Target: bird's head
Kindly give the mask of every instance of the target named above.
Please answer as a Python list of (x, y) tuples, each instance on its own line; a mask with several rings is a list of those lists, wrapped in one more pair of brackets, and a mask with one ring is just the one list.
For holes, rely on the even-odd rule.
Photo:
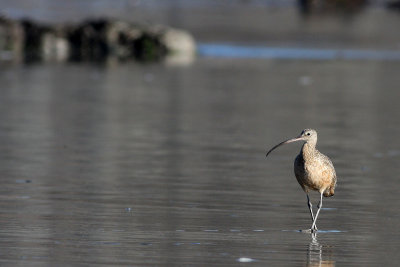
[(297, 137), (293, 139), (300, 139), (298, 140), (294, 140), (297, 141), (302, 140), (306, 142), (313, 141), (315, 141), (316, 143), (317, 137), (317, 132), (315, 130), (311, 129), (305, 129), (300, 133), (301, 134)]
[(266, 156), (268, 156), (273, 150), (282, 145), (298, 141), (303, 141), (307, 143), (312, 143), (315, 147), (315, 145), (317, 141), (317, 133), (315, 130), (311, 129), (304, 129), (300, 134), (300, 135), (294, 138), (282, 142), (275, 146), (267, 152)]

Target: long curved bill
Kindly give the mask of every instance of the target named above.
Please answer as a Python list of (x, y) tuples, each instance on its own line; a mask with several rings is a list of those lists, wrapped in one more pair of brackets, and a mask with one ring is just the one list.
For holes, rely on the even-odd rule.
[(275, 146), (266, 153), (266, 157), (268, 157), (269, 154), (275, 149), (282, 145), (298, 141), (305, 140), (300, 136), (298, 136), (298, 137), (287, 140), (280, 143)]

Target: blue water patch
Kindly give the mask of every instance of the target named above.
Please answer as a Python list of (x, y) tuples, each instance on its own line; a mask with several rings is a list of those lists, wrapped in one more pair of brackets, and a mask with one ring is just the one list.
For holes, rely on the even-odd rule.
[(333, 210), (337, 210), (337, 208), (321, 208), (321, 210), (327, 210), (325, 211)]
[(374, 50), (340, 49), (330, 49), (308, 48), (300, 48), (294, 47), (290, 48), (274, 47), (248, 46), (243, 46), (228, 44), (214, 44), (204, 43), (198, 45), (198, 53), (200, 56), (209, 57), (238, 58), (249, 58), (272, 59), (292, 59), (315, 60), (334, 60), (338, 59), (353, 60), (391, 60), (396, 61), (400, 60), (400, 51), (394, 50)]
[(348, 231), (336, 230), (318, 230), (317, 234), (318, 233), (343, 233)]

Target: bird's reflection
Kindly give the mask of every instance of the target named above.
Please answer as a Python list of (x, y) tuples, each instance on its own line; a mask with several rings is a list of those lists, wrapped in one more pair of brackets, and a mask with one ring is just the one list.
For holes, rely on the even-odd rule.
[(312, 233), (311, 236), (311, 241), (308, 248), (307, 257), (307, 266), (335, 266), (335, 261), (331, 260), (327, 260), (325, 259), (327, 255), (324, 255), (323, 250), (323, 245), (320, 244), (317, 239), (317, 233)]

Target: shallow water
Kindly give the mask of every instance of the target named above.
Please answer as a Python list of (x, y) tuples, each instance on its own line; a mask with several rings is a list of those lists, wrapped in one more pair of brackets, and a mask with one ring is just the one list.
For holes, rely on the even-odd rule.
[[(400, 144), (399, 75), (400, 61), (373, 58), (335, 57), (328, 60), (289, 57), (256, 59), (248, 55), (241, 57), (201, 54), (200, 58), (185, 66), (174, 65), (169, 61), (159, 64), (39, 64), (11, 66), (0, 65), (0, 266), (84, 266), (93, 265), (116, 266), (246, 266), (396, 266), (399, 260), (400, 236), (399, 174)], [(45, 20), (63, 20), (104, 14), (164, 23), (189, 29), (200, 41), (211, 45), (228, 43), (260, 56), (254, 47), (280, 47), (303, 51), (370, 51), (373, 55), (398, 50), (399, 36), (397, 32), (398, 14), (378, 9), (368, 9), (353, 17), (342, 18), (317, 16), (301, 21), (295, 9), (271, 0), (267, 9), (261, 1), (235, 1), (233, 6), (228, 4), (199, 5), (199, 1), (170, 1), (168, 5), (141, 7), (140, 1), (94, 1), (51, 4), (42, 0), (38, 6), (32, 1), (6, 1), (5, 14), (22, 18), (28, 11), (33, 17)], [(317, 226), (320, 230), (316, 236), (298, 231), (311, 226), (305, 195), (293, 175), (293, 161), (300, 148), (300, 144), (287, 145), (275, 151), (266, 159), (265, 152), (279, 142), (298, 135), (301, 129), (314, 127), (319, 133), (318, 148), (332, 159), (338, 176), (338, 184), (334, 198), (325, 198)], [(318, 196), (313, 193), (312, 200), (316, 208)]]
[[(0, 158), (1, 187), (0, 202), (0, 260), (5, 265), (81, 265), (94, 264), (141, 266), (149, 264), (161, 266), (247, 264), (293, 266), (303, 265), (356, 266), (394, 264), (398, 258), (400, 217), (398, 187), (400, 145), (397, 101), (400, 63), (365, 61), (290, 61), (200, 58), (190, 67), (172, 67), (164, 64), (103, 66), (85, 65), (37, 65), (12, 67), (1, 71), (0, 128), (1, 151)], [(282, 140), (295, 136), (306, 126), (318, 129), (320, 150), (331, 157), (338, 173), (338, 186), (334, 198), (325, 199), (318, 223), (320, 231), (315, 238), (297, 230), (309, 228), (310, 222), (305, 196), (293, 175), (292, 162), (301, 144), (292, 144), (275, 151), (266, 160), (265, 151)], [(319, 196), (313, 195), (314, 207)]]

